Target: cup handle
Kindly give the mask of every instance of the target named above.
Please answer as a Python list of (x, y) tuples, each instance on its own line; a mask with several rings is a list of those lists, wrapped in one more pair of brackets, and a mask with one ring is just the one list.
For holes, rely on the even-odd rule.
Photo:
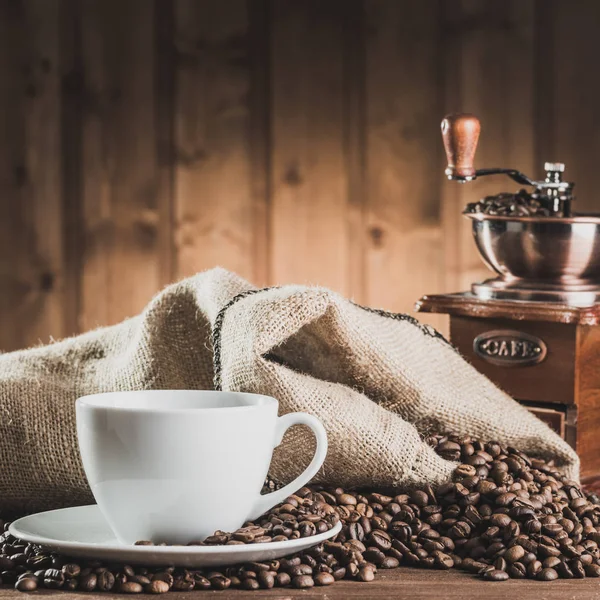
[(317, 418), (307, 413), (290, 413), (278, 418), (276, 429), (274, 448), (279, 446), (287, 429), (294, 425), (302, 424), (310, 427), (316, 438), (316, 450), (312, 460), (304, 472), (291, 482), (279, 490), (260, 496), (248, 519), (253, 521), (275, 505), (281, 502), (301, 488), (313, 478), (321, 467), (327, 454), (328, 444), (325, 428)]

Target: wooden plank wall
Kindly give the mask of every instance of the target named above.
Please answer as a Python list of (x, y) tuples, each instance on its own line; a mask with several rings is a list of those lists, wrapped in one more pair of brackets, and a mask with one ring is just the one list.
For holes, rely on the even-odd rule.
[[(139, 311), (154, 293), (169, 282), (219, 264), (261, 285), (291, 282), (326, 285), (371, 306), (407, 313), (421, 294), (464, 289), (488, 274), (475, 253), (467, 223), (459, 215), (464, 204), (482, 195), (513, 187), (502, 178), (460, 187), (445, 181), (438, 122), (447, 111), (472, 111), (484, 122), (477, 164), (481, 166), (513, 166), (537, 175), (544, 160), (563, 160), (577, 185), (580, 210), (600, 212), (595, 175), (600, 133), (596, 112), (600, 101), (600, 83), (595, 74), (600, 48), (600, 2), (591, 0), (238, 0), (0, 0), (0, 352), (20, 348), (118, 321)], [(444, 330), (444, 318), (431, 316), (427, 320)]]

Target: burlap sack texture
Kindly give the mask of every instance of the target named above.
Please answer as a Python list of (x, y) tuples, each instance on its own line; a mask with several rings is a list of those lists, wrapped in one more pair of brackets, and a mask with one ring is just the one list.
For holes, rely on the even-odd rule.
[[(553, 457), (574, 477), (578, 477), (579, 461), (573, 450), (546, 426), (474, 370), (440, 335), (409, 317), (362, 308), (326, 289), (297, 286), (256, 290), (248, 282), (222, 269), (214, 269), (170, 286), (153, 299), (142, 314), (113, 327), (105, 328), (43, 347), (0, 355), (0, 511), (21, 513), (92, 502), (77, 450), (74, 403), (80, 395), (102, 391), (152, 389), (221, 389), (269, 394), (279, 399), (281, 413), (304, 410), (319, 417), (328, 431), (330, 450), (318, 480), (344, 486), (387, 486), (437, 484), (449, 478), (454, 465), (438, 457), (422, 440), (423, 432), (449, 430), (504, 442), (541, 457)], [(271, 472), (276, 479), (287, 481), (299, 473), (313, 454), (313, 439), (304, 427), (294, 427), (274, 454)]]

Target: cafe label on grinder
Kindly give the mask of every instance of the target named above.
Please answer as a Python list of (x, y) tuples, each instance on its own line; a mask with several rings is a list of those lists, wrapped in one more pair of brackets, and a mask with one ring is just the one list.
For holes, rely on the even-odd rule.
[(508, 367), (515, 366), (526, 366), (540, 363), (546, 357), (547, 349), (546, 344), (538, 337), (514, 330), (496, 330), (482, 333), (474, 339), (473, 345), (474, 351), (479, 357), (488, 362), (495, 365)]

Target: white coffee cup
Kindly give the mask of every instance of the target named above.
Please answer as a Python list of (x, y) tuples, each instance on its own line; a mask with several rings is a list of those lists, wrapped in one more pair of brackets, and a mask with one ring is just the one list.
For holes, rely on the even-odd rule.
[[(232, 531), (260, 515), (302, 487), (315, 475), (323, 463), (327, 452), (326, 431), (318, 419), (306, 413), (293, 413), (278, 417), (278, 401), (271, 397), (245, 393), (177, 390), (161, 391), (115, 392), (81, 397), (76, 404), (78, 442), (85, 472), (93, 494), (105, 518), (121, 543), (132, 544), (140, 540), (181, 544), (203, 539), (217, 530)], [(310, 464), (302, 474), (280, 490), (260, 496), (274, 448), (280, 444), (286, 430), (297, 423), (309, 426), (316, 437), (316, 452)]]

